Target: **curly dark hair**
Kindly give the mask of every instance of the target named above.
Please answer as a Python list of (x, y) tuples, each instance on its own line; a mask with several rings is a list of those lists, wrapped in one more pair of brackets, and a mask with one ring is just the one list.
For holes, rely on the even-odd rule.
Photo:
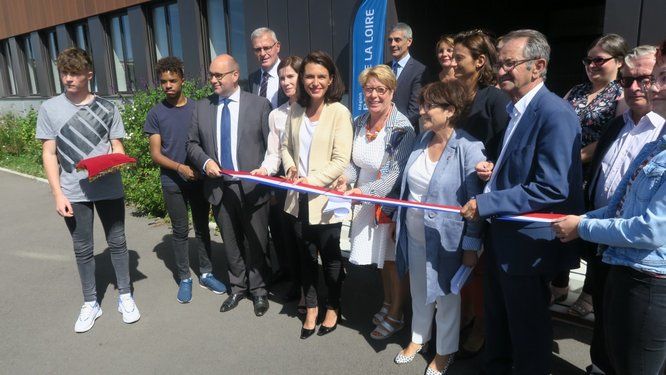
[(455, 111), (450, 120), (454, 127), (458, 127), (458, 120), (465, 115), (468, 108), (471, 103), (468, 91), (465, 85), (458, 80), (453, 80), (445, 82), (437, 81), (424, 86), (420, 92), (418, 101), (420, 106), (426, 104), (444, 107), (452, 107)]
[(477, 86), (491, 86), (497, 83), (496, 73), (492, 67), (498, 62), (498, 53), (493, 38), (486, 32), (482, 30), (471, 30), (457, 34), (454, 38), (454, 44), (459, 44), (467, 48), (470, 52), (473, 58), (476, 59), (483, 55), (485, 56), (486, 62), (479, 72)]
[(172, 56), (167, 56), (157, 61), (156, 66), (156, 73), (158, 77), (165, 72), (171, 72), (177, 74), (180, 78), (184, 78), (184, 71), (183, 62), (179, 58)]
[(58, 56), (56, 64), (57, 68), (60, 73), (72, 73), (77, 74), (89, 72), (93, 70), (93, 63), (91, 57), (86, 51), (76, 47), (65, 48)]
[(298, 104), (305, 108), (309, 106), (311, 99), (305, 90), (303, 82), (305, 73), (305, 69), (308, 64), (317, 64), (321, 65), (327, 70), (332, 81), (325, 94), (325, 103), (331, 103), (340, 101), (345, 90), (345, 87), (337, 67), (330, 56), (326, 52), (320, 51), (313, 51), (306, 56), (303, 60), (300, 68), (298, 72), (299, 76), (298, 85)]

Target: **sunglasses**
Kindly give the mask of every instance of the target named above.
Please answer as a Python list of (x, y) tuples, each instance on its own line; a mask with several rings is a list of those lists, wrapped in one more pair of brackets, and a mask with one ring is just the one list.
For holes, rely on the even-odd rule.
[(635, 77), (629, 76), (624, 76), (619, 79), (619, 82), (623, 88), (630, 88), (635, 80), (640, 87), (646, 86), (650, 86), (650, 84), (654, 81), (654, 77), (651, 75), (643, 75)]
[(593, 64), (598, 67), (603, 65), (614, 58), (614, 57), (605, 58), (599, 57), (592, 58), (588, 57), (583, 57), (582, 62), (585, 66), (589, 66)]

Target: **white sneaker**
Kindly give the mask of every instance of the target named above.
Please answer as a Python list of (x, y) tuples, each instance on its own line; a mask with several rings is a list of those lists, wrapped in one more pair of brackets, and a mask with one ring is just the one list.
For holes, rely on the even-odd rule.
[(97, 302), (85, 302), (81, 308), (79, 316), (75, 324), (75, 332), (80, 333), (86, 332), (92, 328), (95, 322), (95, 320), (101, 316), (103, 312), (100, 306)]
[(129, 293), (119, 295), (118, 304), (118, 312), (122, 313), (123, 317), (123, 322), (130, 324), (135, 322), (140, 319), (140, 313), (137, 307), (131, 294)]

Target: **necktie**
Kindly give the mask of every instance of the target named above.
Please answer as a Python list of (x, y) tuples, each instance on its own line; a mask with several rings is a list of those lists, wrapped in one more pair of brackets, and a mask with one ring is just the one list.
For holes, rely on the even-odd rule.
[(262, 80), (260, 86), (260, 90), (259, 95), (265, 98), (267, 97), (267, 85), (269, 77), (269, 73), (267, 72), (263, 72), (262, 76)]
[(397, 61), (394, 61), (392, 65), (392, 69), (397, 79), (398, 74), (398, 70), (399, 64)]
[(223, 103), (222, 114), (220, 124), (220, 151), (219, 149), (221, 166), (223, 169), (234, 170), (231, 151), (231, 124), (230, 111), (228, 105), (230, 102), (230, 98), (225, 98), (220, 101)]

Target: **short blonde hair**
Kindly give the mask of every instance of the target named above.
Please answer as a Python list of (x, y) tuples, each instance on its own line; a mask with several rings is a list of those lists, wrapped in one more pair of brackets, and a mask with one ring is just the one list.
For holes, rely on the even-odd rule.
[(371, 78), (375, 78), (389, 89), (392, 91), (395, 91), (397, 84), (397, 80), (395, 75), (391, 69), (386, 65), (381, 64), (376, 66), (367, 68), (360, 73), (359, 78), (359, 83), (364, 87)]

